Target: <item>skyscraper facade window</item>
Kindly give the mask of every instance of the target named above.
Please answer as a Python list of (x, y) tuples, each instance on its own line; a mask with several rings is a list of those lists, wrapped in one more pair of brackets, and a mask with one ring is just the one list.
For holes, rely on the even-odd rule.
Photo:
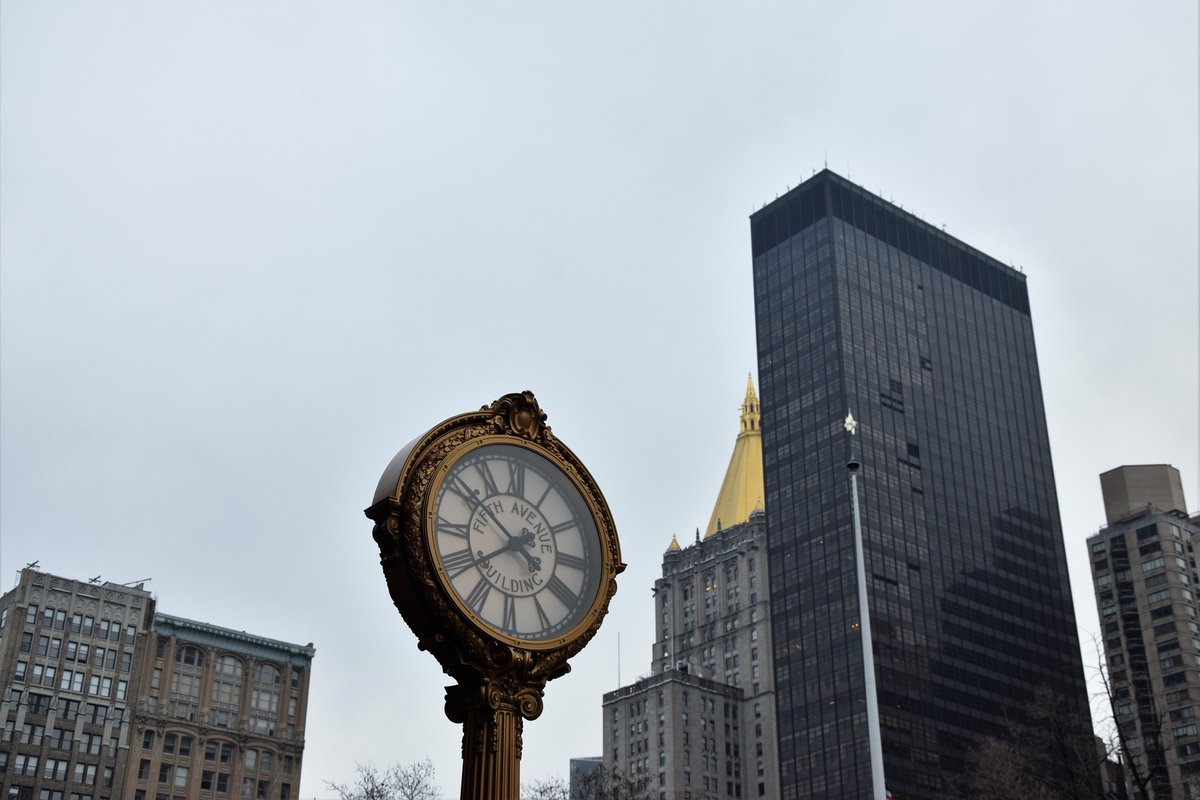
[(1039, 697), (1061, 705), (1060, 712), (1090, 736), (1089, 712), (1071, 599), (1025, 277), (826, 169), (751, 216), (773, 634), (778, 715), (781, 794), (784, 799), (869, 797), (871, 781), (844, 420), (849, 410), (859, 421), (855, 452), (860, 463), (862, 521), (886, 782), (893, 795), (907, 799), (947, 797), (970, 766), (972, 745), (1023, 716)]

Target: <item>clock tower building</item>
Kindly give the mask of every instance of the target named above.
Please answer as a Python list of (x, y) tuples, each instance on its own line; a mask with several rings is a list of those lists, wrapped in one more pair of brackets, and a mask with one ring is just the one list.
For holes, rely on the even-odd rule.
[(748, 380), (735, 447), (706, 531), (685, 548), (674, 536), (663, 557), (662, 575), (654, 584), (656, 632), (650, 675), (603, 696), (603, 766), (633, 781), (650, 796), (666, 800), (678, 798), (778, 797), (774, 683), (772, 660), (759, 401), (752, 380)]

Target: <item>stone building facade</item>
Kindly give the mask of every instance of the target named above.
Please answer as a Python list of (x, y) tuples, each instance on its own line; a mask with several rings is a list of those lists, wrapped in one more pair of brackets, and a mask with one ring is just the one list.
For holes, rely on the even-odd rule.
[(0, 597), (0, 718), (0, 797), (16, 800), (106, 800), (121, 796), (128, 773), (124, 768), (133, 736), (133, 713), (141, 682), (140, 652), (144, 649), (155, 601), (141, 586), (76, 581), (27, 568), (21, 572), (16, 587)]
[(9, 800), (292, 800), (298, 796), (313, 646), (295, 645), (155, 612), (155, 599), (141, 586), (76, 581), (27, 568), (21, 572), (17, 586), (0, 598), (0, 797)]
[(315, 651), (311, 645), (294, 645), (164, 614), (155, 614), (153, 621), (153, 643), (142, 652), (142, 670), (147, 679), (134, 717), (134, 737), (129, 764), (131, 772), (123, 797), (127, 800), (193, 800), (232, 797), (254, 800), (294, 800), (298, 795), (311, 662)]

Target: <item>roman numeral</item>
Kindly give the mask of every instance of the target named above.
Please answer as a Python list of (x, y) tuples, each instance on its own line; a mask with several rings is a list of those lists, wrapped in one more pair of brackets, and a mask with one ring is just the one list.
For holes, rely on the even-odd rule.
[(556, 564), (565, 566), (582, 571), (586, 571), (588, 564), (585, 559), (566, 553), (560, 551), (556, 557)]
[(517, 623), (516, 617), (515, 598), (510, 595), (505, 595), (504, 599), (503, 622), (502, 627), (509, 632), (516, 633)]
[(476, 561), (469, 548), (448, 554), (444, 554), (441, 559), (443, 567), (450, 577), (454, 578), (466, 571), (475, 565)]
[(577, 521), (573, 518), (556, 525), (551, 525), (550, 531), (556, 535), (561, 532), (577, 526)]
[(547, 582), (547, 589), (561, 602), (569, 608), (573, 608), (578, 602), (580, 597), (576, 594), (556, 575)]
[(509, 485), (507, 494), (524, 498), (525, 474), (525, 465), (514, 461), (508, 461), (509, 475)]
[(482, 610), (492, 587), (486, 579), (481, 576), (475, 586), (466, 599), (466, 604), (470, 607), (477, 613), (482, 614)]
[(468, 526), (466, 523), (460, 524), (450, 522), (439, 516), (436, 521), (436, 527), (438, 532), (466, 539), (468, 536)]
[(534, 602), (538, 616), (541, 628), (548, 629), (551, 627), (551, 622), (547, 614), (535, 595), (532, 599)]
[(540, 510), (542, 504), (550, 493), (552, 486), (548, 485), (542, 494), (540, 498), (533, 505)]
[(474, 490), (464, 482), (460, 476), (455, 475), (452, 479), (446, 486), (447, 489), (460, 497), (467, 502), (469, 506), (473, 509), (480, 505), (480, 501), (475, 495)]
[(476, 469), (480, 474), (483, 480), (485, 493), (488, 498), (500, 493), (497, 485), (488, 466), (486, 461), (482, 461), (475, 464)]

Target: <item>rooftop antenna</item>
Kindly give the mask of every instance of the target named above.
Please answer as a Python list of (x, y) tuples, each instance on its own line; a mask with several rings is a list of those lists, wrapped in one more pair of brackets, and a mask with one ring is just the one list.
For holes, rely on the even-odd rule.
[(121, 585), (126, 587), (150, 581), (153, 578), (145, 578), (143, 579), (139, 579), (121, 584)]
[[(828, 158), (827, 147), (824, 147), (824, 168), (828, 170)], [(815, 169), (814, 172), (815, 174)]]
[(620, 644), (620, 630), (617, 633), (617, 686), (621, 688), (621, 667)]
[(40, 560), (36, 560), (26, 564), (25, 569), (35, 569), (40, 565)]
[(100, 583), (100, 579), (101, 577), (102, 576), (98, 575), (90, 579), (89, 578), (89, 583), (94, 585)]

